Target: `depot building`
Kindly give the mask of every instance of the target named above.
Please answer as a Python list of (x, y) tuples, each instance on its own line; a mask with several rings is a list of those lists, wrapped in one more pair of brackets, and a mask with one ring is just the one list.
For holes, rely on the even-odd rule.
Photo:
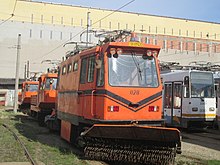
[[(1, 54), (0, 67), (0, 78), (14, 78), (15, 74), (18, 38), (18, 34), (21, 34), (20, 65), (20, 78), (27, 78), (27, 63), (29, 63), (29, 70), (28, 75), (32, 72), (43, 72), (53, 64), (45, 63), (41, 61), (56, 60), (61, 60), (68, 50), (74, 49), (72, 45), (68, 45), (64, 46), (65, 43), (75, 41), (86, 41), (86, 36), (85, 31), (88, 24), (90, 30), (103, 30), (107, 31), (114, 30), (130, 30), (136, 32), (139, 38), (140, 42), (144, 42), (149, 44), (153, 44), (161, 46), (161, 50), (159, 56), (160, 61), (171, 62), (178, 62), (183, 65), (187, 65), (192, 61), (220, 62), (220, 23), (208, 22), (197, 20), (192, 20), (185, 18), (175, 18), (137, 13), (125, 12), (102, 9), (68, 5), (39, 2), (34, 2), (30, 0), (2, 0), (0, 7), (0, 50)], [(88, 42), (96, 42), (97, 40), (91, 32), (88, 36)]]

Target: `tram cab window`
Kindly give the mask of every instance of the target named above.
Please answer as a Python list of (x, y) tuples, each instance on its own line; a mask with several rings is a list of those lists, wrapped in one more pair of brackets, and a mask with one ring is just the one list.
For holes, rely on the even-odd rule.
[(30, 84), (29, 87), (29, 91), (33, 92), (38, 90), (38, 85), (36, 84)]
[(95, 56), (93, 56), (89, 58), (88, 65), (88, 76), (87, 81), (89, 82), (93, 82), (94, 78), (95, 64)]
[(112, 57), (108, 58), (108, 66), (109, 75), (108, 73), (109, 80), (109, 84), (112, 86), (124, 86), (143, 87), (158, 87), (159, 83), (158, 81), (158, 77), (156, 67), (156, 63), (154, 58), (150, 59), (144, 59), (142, 55), (140, 54), (135, 54), (133, 51), (130, 55), (130, 53), (120, 55), (116, 57)]
[(204, 97), (213, 98), (214, 96), (214, 91), (213, 74), (210, 72), (191, 72), (191, 97), (195, 98)]
[(29, 87), (27, 83), (25, 86), (25, 91), (29, 91)]
[(52, 90), (55, 90), (57, 87), (57, 83), (58, 79), (57, 78), (53, 78), (52, 81)]
[(80, 78), (80, 83), (83, 84), (85, 83), (86, 79), (86, 75), (87, 63), (87, 59), (82, 59), (81, 65)]
[(36, 84), (26, 84), (25, 87), (25, 91), (28, 91), (32, 92), (37, 91), (38, 87), (38, 85)]
[(47, 78), (46, 81), (45, 85), (45, 89), (50, 90), (50, 89), (55, 90), (56, 88), (57, 82), (57, 78)]
[(50, 79), (47, 79), (45, 85), (45, 89), (48, 89), (46, 90), (50, 89)]

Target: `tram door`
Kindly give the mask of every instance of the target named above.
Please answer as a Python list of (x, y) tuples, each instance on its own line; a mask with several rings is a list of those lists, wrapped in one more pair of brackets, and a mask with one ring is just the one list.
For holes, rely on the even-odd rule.
[(81, 62), (81, 69), (80, 78), (79, 91), (82, 91), (79, 98), (80, 108), (82, 111), (82, 115), (86, 118), (90, 118), (94, 116), (95, 116), (95, 105), (94, 101), (95, 101), (94, 97), (95, 87), (96, 83), (95, 85), (95, 56), (88, 56), (90, 57), (83, 58)]
[(182, 103), (182, 83), (180, 82), (171, 82), (169, 83), (165, 83), (164, 88), (164, 116), (167, 125), (172, 125), (179, 126), (181, 125)]

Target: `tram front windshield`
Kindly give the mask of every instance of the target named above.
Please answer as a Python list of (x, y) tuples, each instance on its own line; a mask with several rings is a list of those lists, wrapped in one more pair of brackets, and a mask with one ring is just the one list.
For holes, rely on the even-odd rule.
[(158, 78), (155, 60), (154, 58), (150, 59), (144, 59), (141, 54), (136, 54), (133, 53), (129, 54), (122, 54), (117, 57), (117, 58), (113, 57), (113, 56), (108, 59), (109, 71), (109, 84), (112, 86), (117, 86), (142, 87), (158, 87), (159, 83), (158, 82)]
[(30, 84), (29, 87), (29, 91), (33, 92), (38, 90), (38, 85), (36, 84)]
[(57, 78), (47, 78), (46, 81), (45, 89), (50, 89), (50, 85), (52, 85), (51, 89), (54, 90), (56, 89), (57, 82)]
[(214, 85), (213, 74), (209, 72), (210, 73), (200, 72), (191, 72), (191, 97), (202, 97), (213, 98), (214, 96)]

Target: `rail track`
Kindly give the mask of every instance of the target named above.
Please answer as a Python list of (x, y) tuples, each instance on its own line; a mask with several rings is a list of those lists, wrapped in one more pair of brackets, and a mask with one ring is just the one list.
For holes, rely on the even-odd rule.
[(5, 124), (3, 124), (1, 125), (7, 129), (7, 130), (11, 132), (15, 139), (15, 140), (19, 141), (18, 142), (21, 146), (24, 151), (25, 155), (32, 165), (37, 165), (37, 164), (33, 159), (27, 148), (26, 148), (24, 144), (21, 140), (16, 134), (14, 131), (9, 128), (10, 127)]

